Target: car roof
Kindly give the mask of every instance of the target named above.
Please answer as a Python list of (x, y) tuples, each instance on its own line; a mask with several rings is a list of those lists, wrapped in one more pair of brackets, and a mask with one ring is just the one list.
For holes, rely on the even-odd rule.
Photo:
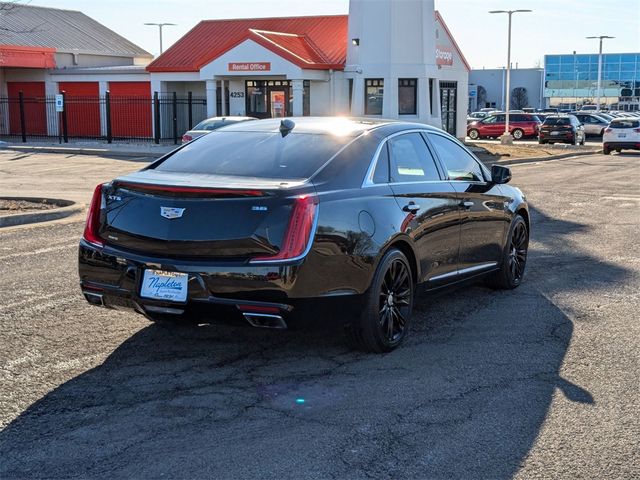
[[(398, 121), (387, 119), (378, 119), (363, 117), (343, 117), (336, 116), (332, 117), (286, 117), (295, 124), (292, 133), (345, 135), (357, 136), (365, 132), (388, 126), (393, 130), (401, 130), (409, 128), (417, 128), (437, 131), (441, 130), (424, 124)], [(278, 132), (284, 118), (272, 118), (240, 123), (224, 127), (225, 132), (235, 131), (254, 132)]]
[(216, 117), (212, 117), (204, 119), (200, 122), (199, 123), (211, 121), (244, 121), (253, 120), (257, 119), (255, 117), (243, 116), (218, 116)]

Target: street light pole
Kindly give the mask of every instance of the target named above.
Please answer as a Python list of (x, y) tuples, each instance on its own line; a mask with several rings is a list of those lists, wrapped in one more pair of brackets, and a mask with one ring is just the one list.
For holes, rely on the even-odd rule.
[(163, 53), (163, 30), (162, 30), (164, 26), (174, 26), (177, 24), (169, 23), (144, 23), (144, 25), (151, 26), (158, 26), (159, 30), (160, 55), (161, 54)]
[(600, 111), (601, 96), (602, 76), (602, 57), (603, 43), (603, 39), (611, 39), (616, 38), (611, 36), (602, 35), (600, 36), (595, 36), (585, 37), (588, 39), (599, 39), (599, 48), (598, 67), (597, 90), (597, 99), (596, 112)]
[(512, 13), (521, 13), (530, 12), (533, 10), (523, 9), (519, 10), (502, 10), (490, 11), (489, 13), (493, 14), (504, 13), (508, 14), (508, 46), (506, 72), (506, 98), (505, 113), (506, 115), (505, 130), (501, 138), (501, 143), (512, 143), (513, 139), (510, 133), (509, 127), (510, 113), (509, 115), (510, 105), (510, 98), (511, 94), (510, 89), (511, 54), (511, 39)]

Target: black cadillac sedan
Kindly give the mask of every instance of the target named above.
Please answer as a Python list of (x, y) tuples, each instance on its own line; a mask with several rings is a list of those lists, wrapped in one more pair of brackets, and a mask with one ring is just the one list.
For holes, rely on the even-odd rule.
[(257, 327), (285, 328), (310, 321), (323, 325), (338, 319), (352, 345), (366, 351), (381, 352), (395, 349), (407, 334), (417, 284), (426, 292), (470, 280), (484, 280), (496, 288), (513, 289), (522, 282), (526, 262), (530, 227), (526, 198), (518, 188), (506, 185), (512, 176), (506, 167), (494, 166), (490, 171), (455, 138), (438, 129), (419, 124), (361, 119), (309, 117), (245, 122), (213, 132), (175, 150), (141, 170), (96, 187), (79, 251), (79, 273), (82, 292), (90, 303), (104, 307), (132, 309), (153, 321), (173, 325), (238, 319)]

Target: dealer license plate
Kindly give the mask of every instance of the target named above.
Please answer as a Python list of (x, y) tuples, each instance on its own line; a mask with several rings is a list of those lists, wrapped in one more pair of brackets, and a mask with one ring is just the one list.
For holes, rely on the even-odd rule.
[(183, 302), (187, 300), (188, 280), (188, 274), (148, 269), (144, 271), (140, 295), (142, 297), (163, 300), (178, 302)]
[(618, 136), (618, 138), (626, 138), (627, 135), (624, 133), (619, 133)]

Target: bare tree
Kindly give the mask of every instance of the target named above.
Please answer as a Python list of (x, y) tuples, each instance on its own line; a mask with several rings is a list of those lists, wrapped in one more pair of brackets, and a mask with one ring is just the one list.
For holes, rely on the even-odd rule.
[(528, 96), (527, 89), (523, 87), (517, 87), (512, 90), (511, 95), (510, 108), (515, 109), (521, 109), (528, 106), (529, 102), (528, 101)]
[(486, 106), (487, 92), (484, 86), (478, 85), (477, 88), (477, 105), (478, 109), (482, 108)]

